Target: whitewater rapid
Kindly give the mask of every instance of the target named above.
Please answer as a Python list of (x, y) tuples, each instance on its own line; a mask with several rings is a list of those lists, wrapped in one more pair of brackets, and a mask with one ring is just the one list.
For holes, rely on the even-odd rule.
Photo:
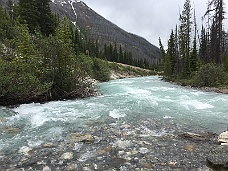
[[(21, 105), (12, 109), (4, 107), (0, 107), (0, 150), (15, 148), (22, 146), (28, 146), (35, 147), (47, 141), (53, 140), (57, 141), (62, 139), (62, 135), (71, 132), (75, 131), (79, 132), (85, 130), (94, 125), (99, 126), (97, 123), (113, 123), (120, 122), (122, 123), (130, 121), (135, 123), (146, 118), (154, 118), (162, 121), (168, 120), (187, 127), (192, 131), (197, 131), (201, 130), (219, 133), (227, 129), (228, 123), (228, 95), (201, 91), (179, 86), (162, 81), (156, 76), (146, 77), (115, 80), (108, 82), (98, 84), (98, 90), (102, 95), (95, 97), (72, 100), (51, 102), (43, 104), (34, 103)], [(16, 128), (16, 131), (7, 131), (8, 128)]]

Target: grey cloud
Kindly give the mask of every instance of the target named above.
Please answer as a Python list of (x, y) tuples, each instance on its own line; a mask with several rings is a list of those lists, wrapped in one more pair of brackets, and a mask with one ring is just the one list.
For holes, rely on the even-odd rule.
[[(136, 34), (145, 38), (153, 44), (158, 46), (158, 38), (161, 37), (163, 41), (164, 45), (166, 45), (170, 34), (171, 30), (175, 28), (176, 24), (178, 24), (179, 10), (182, 11), (185, 0), (145, 0), (141, 1), (137, 0), (84, 0), (85, 3), (98, 13), (104, 17), (117, 25), (127, 31)], [(198, 25), (202, 25), (201, 18), (206, 11), (206, 5), (209, 0), (192, 0), (192, 6), (196, 8), (196, 12)], [(198, 27), (201, 28), (201, 26)]]

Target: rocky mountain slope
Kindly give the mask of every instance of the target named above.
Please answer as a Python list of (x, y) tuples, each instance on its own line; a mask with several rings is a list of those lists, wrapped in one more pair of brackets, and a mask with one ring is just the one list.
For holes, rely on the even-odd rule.
[[(138, 59), (142, 58), (147, 60), (151, 64), (156, 63), (161, 57), (160, 49), (150, 43), (145, 39), (139, 36), (127, 32), (98, 14), (84, 3), (83, 1), (71, 0), (52, 0), (50, 5), (53, 12), (57, 13), (61, 16), (65, 16), (73, 22), (77, 24), (80, 29), (82, 33), (86, 34), (88, 38), (93, 38), (94, 40), (98, 40), (99, 45), (101, 49), (103, 48), (105, 43), (109, 44), (110, 43), (117, 43), (117, 46), (121, 45), (123, 49), (129, 52), (132, 52), (133, 58)], [(1, 0), (4, 6), (7, 0)]]

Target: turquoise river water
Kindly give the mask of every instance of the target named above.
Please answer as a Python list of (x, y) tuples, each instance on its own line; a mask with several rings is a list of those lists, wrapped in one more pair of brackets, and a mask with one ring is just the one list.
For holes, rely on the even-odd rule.
[(11, 109), (4, 107), (0, 107), (0, 150), (14, 149), (23, 146), (38, 146), (47, 141), (61, 139), (62, 134), (72, 130), (85, 129), (90, 125), (97, 122), (108, 122), (115, 119), (117, 123), (127, 121), (136, 122), (140, 119), (147, 118), (154, 118), (160, 120), (172, 120), (176, 123), (190, 128), (196, 131), (201, 130), (219, 133), (227, 129), (228, 123), (228, 95), (202, 91), (179, 86), (161, 81), (157, 76), (147, 77), (116, 80), (98, 84), (98, 91), (103, 95), (84, 99), (64, 101), (58, 101), (41, 104), (24, 104)]

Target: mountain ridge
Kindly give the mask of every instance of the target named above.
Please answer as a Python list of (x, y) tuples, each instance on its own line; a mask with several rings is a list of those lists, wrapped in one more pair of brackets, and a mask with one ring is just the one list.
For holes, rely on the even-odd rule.
[[(51, 0), (50, 5), (52, 11), (57, 14), (61, 17), (65, 16), (71, 21), (78, 26), (82, 33), (84, 33), (87, 37), (98, 41), (99, 49), (103, 50), (105, 42), (107, 45), (116, 43), (117, 47), (121, 46), (124, 51), (132, 52), (133, 59), (145, 59), (151, 64), (156, 64), (160, 61), (161, 57), (161, 53), (159, 48), (152, 44), (144, 38), (135, 34), (127, 32), (115, 24), (110, 21), (106, 19), (102, 16), (89, 7), (84, 1), (72, 0)], [(5, 5), (7, 0), (3, 0), (2, 4)], [(14, 0), (13, 3), (17, 2), (19, 0)]]

